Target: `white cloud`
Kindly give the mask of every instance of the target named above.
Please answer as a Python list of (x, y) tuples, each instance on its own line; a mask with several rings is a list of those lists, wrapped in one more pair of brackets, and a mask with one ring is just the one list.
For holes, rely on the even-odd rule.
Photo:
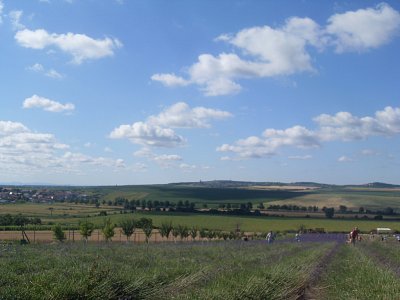
[(182, 157), (178, 155), (170, 155), (165, 154), (161, 155), (157, 155), (153, 157), (153, 160), (157, 162), (164, 162), (177, 161), (181, 161), (182, 159)]
[(130, 125), (122, 125), (114, 129), (110, 134), (110, 138), (119, 139), (126, 138), (130, 140), (134, 143), (139, 144), (146, 146), (167, 147), (173, 147), (178, 146), (184, 144), (185, 140), (182, 136), (177, 135), (172, 129), (168, 128), (163, 128), (157, 125), (152, 125), (141, 122), (137, 122)]
[(192, 165), (184, 163), (183, 163), (179, 165), (179, 168), (185, 172), (190, 172), (196, 169), (197, 167), (196, 165)]
[(400, 108), (386, 107), (384, 110), (375, 112), (375, 117), (368, 117), (370, 116), (359, 118), (347, 112), (339, 112), (333, 116), (325, 114), (320, 115), (314, 119), (320, 127), (319, 135), (321, 140), (326, 141), (340, 140), (347, 141), (365, 139), (371, 136), (392, 136), (400, 133)]
[(27, 109), (34, 108), (42, 108), (46, 111), (53, 112), (58, 112), (71, 111), (75, 109), (75, 108), (74, 104), (69, 103), (63, 104), (60, 103), (37, 95), (33, 95), (33, 96), (24, 100), (23, 104), (23, 108)]
[(337, 161), (340, 162), (349, 162), (353, 161), (353, 159), (346, 156), (343, 156), (339, 157)]
[(28, 70), (39, 73), (43, 74), (48, 77), (56, 79), (60, 79), (64, 78), (64, 75), (60, 74), (60, 73), (53, 69), (46, 70), (43, 65), (39, 64), (40, 63), (35, 63), (34, 65), (27, 67)]
[(174, 164), (175, 163), (183, 160), (181, 156), (174, 154), (163, 154), (161, 155), (155, 155), (152, 157), (150, 159), (158, 164), (163, 168), (169, 168), (173, 166)]
[(198, 107), (190, 108), (189, 105), (183, 102), (179, 102), (167, 108), (162, 112), (155, 116), (150, 116), (147, 121), (148, 124), (157, 125), (165, 127), (178, 128), (210, 128), (209, 120), (222, 120), (233, 116), (228, 112), (219, 110), (202, 107)]
[(22, 24), (21, 24), (20, 20), (23, 14), (23, 11), (20, 11), (14, 10), (9, 13), (9, 17), (13, 28), (15, 30), (21, 30), (25, 28), (26, 27)]
[(361, 51), (378, 47), (389, 42), (400, 30), (400, 13), (386, 4), (381, 4), (374, 8), (363, 9), (334, 15), (329, 18), (327, 27), (323, 28), (310, 18), (291, 17), (281, 26), (275, 28), (268, 26), (246, 28), (234, 34), (222, 34), (214, 40), (227, 43), (234, 46), (239, 54), (235, 53), (222, 53), (215, 55), (205, 53), (198, 56), (198, 61), (187, 68), (187, 73), (185, 77), (180, 76), (170, 73), (152, 75), (152, 80), (158, 81), (167, 86), (185, 86), (191, 84), (198, 85), (206, 96), (218, 96), (238, 93), (242, 88), (236, 80), (245, 79), (284, 76), (305, 72), (316, 72), (312, 63), (313, 59), (309, 51), (310, 47), (320, 52), (331, 46), (335, 47), (337, 53), (348, 51)]
[(136, 163), (133, 167), (133, 171), (138, 172), (146, 172), (148, 168), (148, 166), (146, 164), (142, 163)]
[(144, 147), (139, 150), (133, 153), (134, 156), (137, 157), (141, 157), (150, 158), (154, 156), (154, 155), (151, 150), (147, 147)]
[(389, 42), (393, 37), (399, 33), (400, 25), (400, 13), (395, 10), (387, 4), (381, 3), (374, 8), (360, 9), (356, 11), (351, 11), (340, 14), (335, 14), (328, 19), (328, 25), (326, 31), (335, 37), (333, 41), (337, 52), (364, 51), (370, 49), (379, 47)]
[(13, 174), (49, 173), (81, 173), (87, 170), (88, 166), (119, 169), (125, 167), (123, 159), (115, 159), (100, 157), (94, 157), (69, 151), (69, 145), (58, 142), (53, 134), (36, 132), (32, 131), (22, 123), (9, 121), (0, 121), (0, 170), (12, 170)]
[(263, 133), (261, 137), (253, 136), (243, 139), (237, 141), (232, 144), (224, 144), (216, 149), (220, 152), (233, 152), (240, 158), (259, 158), (277, 154), (278, 150), (283, 147), (310, 148), (320, 147), (321, 143), (332, 141), (349, 141), (362, 140), (374, 136), (384, 136), (388, 137), (400, 134), (400, 108), (386, 107), (384, 110), (376, 112), (374, 117), (358, 117), (354, 116), (348, 112), (340, 112), (334, 115), (322, 114), (314, 119), (318, 126), (314, 131), (298, 125), (284, 130), (266, 129)]
[(64, 76), (55, 70), (53, 69), (51, 69), (46, 72), (45, 71), (45, 76), (50, 77), (56, 79), (60, 79), (64, 78)]
[(268, 77), (286, 75), (307, 71), (313, 71), (310, 55), (306, 51), (307, 44), (316, 47), (322, 47), (324, 43), (319, 25), (309, 18), (292, 18), (287, 20), (284, 26), (276, 29), (267, 26), (250, 28), (242, 30), (235, 35), (222, 35), (215, 40), (230, 43), (239, 49), (244, 56), (248, 56), (251, 60), (244, 60), (236, 54), (221, 53), (217, 57), (210, 54), (203, 54), (198, 57), (198, 62), (192, 65), (188, 70), (189, 79), (185, 79), (174, 74), (156, 74), (152, 76), (153, 80), (161, 81), (165, 86), (180, 85), (186, 85), (190, 83), (199, 85), (206, 96), (214, 96), (231, 94), (239, 92), (242, 87), (233, 80), (243, 78)]
[(28, 67), (27, 69), (35, 72), (43, 72), (44, 70), (44, 69), (43, 65), (39, 64), (40, 63), (36, 63), (33, 65)]
[(185, 86), (191, 83), (181, 77), (177, 76), (174, 74), (155, 74), (153, 75), (152, 75), (151, 79), (155, 81), (159, 81), (160, 82), (166, 86), (170, 87), (175, 86)]
[(7, 121), (0, 121), (0, 136), (3, 136), (12, 134), (17, 133), (27, 132), (29, 131), (27, 127), (25, 127), (22, 123)]
[(94, 157), (80, 153), (66, 152), (61, 158), (61, 162), (62, 160), (65, 164), (78, 165), (91, 165), (105, 167), (109, 167), (120, 168), (124, 166), (124, 161), (121, 159), (116, 159), (116, 160), (108, 158), (100, 157)]
[(141, 157), (145, 158), (149, 161), (152, 161), (156, 163), (163, 168), (168, 168), (174, 166), (176, 162), (182, 161), (183, 160), (181, 156), (174, 154), (156, 154), (151, 151), (152, 150), (147, 147), (143, 147), (143, 148), (137, 151), (132, 154), (136, 157)]
[(50, 47), (55, 47), (66, 53), (70, 54), (73, 58), (72, 62), (76, 64), (80, 64), (86, 60), (98, 59), (109, 56), (113, 56), (116, 49), (122, 47), (122, 43), (117, 39), (112, 39), (107, 37), (103, 39), (94, 39), (83, 34), (77, 34), (71, 33), (63, 34), (49, 33), (43, 29), (33, 30), (25, 29), (17, 32), (15, 38), (19, 45), (26, 48), (37, 49), (44, 49)]
[(267, 129), (263, 132), (262, 137), (253, 136), (236, 141), (233, 145), (225, 144), (217, 148), (217, 151), (222, 152), (234, 152), (241, 158), (263, 158), (261, 157), (276, 155), (279, 148), (286, 146), (291, 146), (299, 148), (310, 148), (319, 147), (319, 142), (315, 133), (301, 126), (295, 126), (284, 130)]
[[(174, 147), (183, 145), (186, 141), (183, 137), (175, 133), (175, 131), (171, 128), (205, 128), (210, 127), (209, 120), (221, 120), (232, 116), (229, 112), (202, 107), (190, 108), (185, 102), (179, 102), (167, 108), (159, 114), (154, 116), (150, 116), (145, 122), (136, 122), (131, 125), (121, 125), (113, 130), (110, 134), (110, 138), (117, 139), (128, 138), (131, 142), (145, 146), (168, 147)], [(139, 155), (143, 155), (141, 152)]]

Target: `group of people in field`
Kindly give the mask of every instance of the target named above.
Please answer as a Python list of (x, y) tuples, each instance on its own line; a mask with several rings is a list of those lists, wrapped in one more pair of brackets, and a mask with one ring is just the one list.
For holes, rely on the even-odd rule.
[[(274, 231), (269, 231), (266, 237), (266, 240), (268, 244), (269, 244), (273, 243), (276, 237), (276, 233), (272, 232)], [(296, 233), (295, 236), (295, 240), (296, 242), (300, 242), (300, 233)]]
[[(362, 236), (358, 227), (354, 227), (350, 232), (347, 237), (347, 243), (353, 245), (355, 245), (358, 240), (358, 242), (362, 241)], [(270, 244), (274, 242), (276, 238), (276, 233), (272, 232), (274, 231), (269, 231), (267, 235), (266, 236), (266, 240), (268, 244)], [(300, 242), (301, 240), (301, 232), (299, 232), (295, 234), (294, 239), (295, 242)], [(379, 237), (383, 238), (382, 239), (382, 241), (386, 241), (387, 237), (386, 235), (383, 235)], [(399, 243), (400, 241), (400, 235), (394, 235), (394, 236)]]
[(353, 245), (355, 245), (356, 241), (361, 241), (361, 235), (359, 235), (360, 231), (359, 231), (358, 227), (354, 227), (352, 231), (349, 234), (348, 238), (348, 242)]

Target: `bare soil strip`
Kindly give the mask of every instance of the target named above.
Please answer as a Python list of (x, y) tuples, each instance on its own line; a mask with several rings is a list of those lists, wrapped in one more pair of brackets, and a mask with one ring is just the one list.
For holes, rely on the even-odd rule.
[(332, 261), (339, 248), (344, 245), (341, 243), (335, 243), (331, 250), (326, 253), (312, 271), (306, 283), (299, 291), (298, 297), (295, 299), (299, 300), (303, 300), (318, 299), (316, 295), (317, 295), (316, 288), (322, 276), (327, 270), (329, 265)]

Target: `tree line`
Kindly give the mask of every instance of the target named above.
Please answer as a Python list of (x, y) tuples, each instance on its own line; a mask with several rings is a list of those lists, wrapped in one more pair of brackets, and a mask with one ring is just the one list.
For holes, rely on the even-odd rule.
[(24, 216), (20, 214), (16, 215), (7, 214), (3, 215), (0, 215), (0, 226), (24, 226), (29, 224), (36, 225), (41, 225), (42, 223), (41, 219), (37, 217), (29, 218)]
[[(194, 242), (197, 237), (209, 241), (215, 239), (231, 240), (243, 238), (243, 232), (233, 232), (235, 231), (228, 232), (217, 230), (212, 230), (195, 226), (189, 227), (185, 225), (173, 225), (172, 222), (164, 222), (158, 229), (162, 238), (168, 239), (172, 236), (175, 242), (179, 240), (182, 241), (186, 240), (190, 237)], [(106, 242), (111, 241), (115, 234), (115, 229), (117, 226), (121, 228), (121, 231), (125, 236), (128, 243), (132, 235), (135, 233), (136, 229), (141, 229), (145, 235), (145, 242), (148, 244), (155, 228), (152, 219), (148, 218), (141, 218), (137, 220), (133, 218), (123, 220), (118, 224), (113, 224), (110, 218), (107, 218), (100, 229)], [(79, 223), (79, 231), (84, 242), (88, 242), (88, 241), (96, 227), (93, 223), (86, 220)], [(59, 224), (53, 227), (53, 234), (55, 239), (62, 242), (67, 238), (62, 226)], [(257, 238), (265, 238), (266, 234), (259, 234)]]

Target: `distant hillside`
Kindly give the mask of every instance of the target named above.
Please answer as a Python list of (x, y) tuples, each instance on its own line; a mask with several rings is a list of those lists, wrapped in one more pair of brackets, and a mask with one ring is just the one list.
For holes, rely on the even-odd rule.
[(182, 186), (198, 187), (221, 188), (228, 188), (256, 186), (277, 186), (281, 187), (288, 186), (288, 187), (293, 186), (316, 187), (322, 188), (327, 187), (332, 187), (333, 185), (319, 183), (311, 182), (295, 182), (291, 183), (273, 182), (261, 182), (243, 181), (221, 180), (214, 180), (212, 181), (186, 182), (172, 183), (169, 185)]
[(400, 188), (400, 185), (396, 185), (392, 184), (378, 182), (374, 182), (372, 183), (368, 183), (361, 186), (376, 188)]

